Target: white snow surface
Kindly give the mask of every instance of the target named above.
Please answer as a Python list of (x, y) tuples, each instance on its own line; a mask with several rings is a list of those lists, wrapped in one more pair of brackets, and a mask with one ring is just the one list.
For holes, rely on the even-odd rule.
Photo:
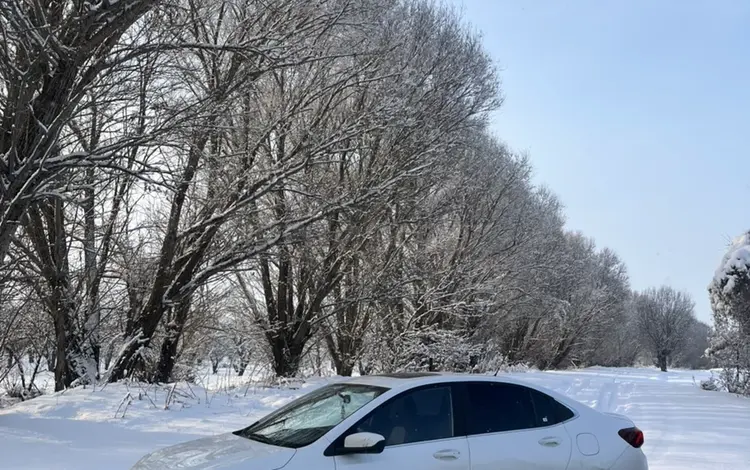
[(716, 271), (712, 282), (719, 287), (726, 278), (726, 283), (723, 289), (724, 293), (730, 293), (734, 287), (738, 273), (746, 273), (750, 268), (750, 232), (747, 232), (742, 235), (735, 238), (724, 256), (720, 265)]
[[(294, 398), (336, 378), (309, 379), (297, 387), (265, 387), (258, 384), (242, 385), (242, 377), (229, 380), (217, 379), (202, 388), (184, 383), (163, 387), (117, 384), (85, 389), (79, 388), (47, 395), (0, 410), (0, 469), (128, 469), (144, 454), (162, 447), (205, 436), (232, 431), (249, 425), (256, 419)], [(511, 373), (514, 377), (559, 391), (598, 410), (626, 414), (646, 433), (644, 449), (652, 470), (715, 469), (750, 469), (750, 400), (721, 392), (703, 391), (697, 384), (710, 376), (710, 371), (677, 371), (662, 373), (650, 368), (591, 368), (572, 371)], [(165, 401), (174, 389), (169, 408), (165, 410)], [(134, 399), (124, 410), (128, 393)]]

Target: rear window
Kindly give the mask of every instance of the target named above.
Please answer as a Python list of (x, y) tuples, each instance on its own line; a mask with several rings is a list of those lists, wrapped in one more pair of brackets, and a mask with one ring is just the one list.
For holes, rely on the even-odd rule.
[(543, 393), (536, 390), (530, 389), (532, 399), (537, 421), (537, 427), (543, 427), (558, 424), (568, 420), (574, 417), (574, 412), (553, 398)]
[(573, 417), (574, 413), (551, 397), (541, 392), (531, 388), (514, 384), (487, 382), (468, 383), (469, 414), (467, 418), (468, 434), (473, 435), (522, 430), (552, 426), (563, 422)]

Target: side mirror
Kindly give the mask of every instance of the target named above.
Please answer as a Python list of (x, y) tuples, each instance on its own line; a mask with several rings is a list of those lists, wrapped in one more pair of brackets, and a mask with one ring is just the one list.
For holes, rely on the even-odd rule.
[(360, 432), (347, 436), (344, 441), (344, 446), (336, 453), (340, 455), (353, 454), (377, 454), (382, 453), (385, 447), (385, 439), (382, 435), (366, 432)]

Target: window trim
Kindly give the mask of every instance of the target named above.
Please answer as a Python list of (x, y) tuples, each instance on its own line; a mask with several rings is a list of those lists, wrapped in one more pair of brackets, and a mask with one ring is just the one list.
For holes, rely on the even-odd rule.
[(455, 386), (461, 382), (438, 382), (415, 387), (404, 390), (390, 397), (377, 405), (354, 423), (331, 442), (326, 448), (324, 452), (324, 456), (329, 457), (339, 456), (338, 450), (342, 447), (345, 439), (348, 435), (354, 434), (354, 430), (380, 408), (388, 405), (407, 394), (429, 389), (442, 388), (448, 388), (450, 392), (453, 416), (453, 437), (406, 443), (387, 446), (386, 449), (417, 445), (424, 443), (437, 442), (466, 437), (465, 418), (458, 412), (464, 408), (459, 401), (459, 392)]
[[(459, 402), (459, 411), (454, 410), (457, 416), (461, 415), (462, 421), (462, 429), (464, 432), (462, 436), (468, 438), (482, 436), (489, 436), (501, 434), (527, 432), (535, 430), (547, 429), (567, 423), (579, 416), (577, 411), (548, 394), (534, 387), (511, 382), (488, 380), (469, 380), (454, 383), (457, 396), (454, 403)], [(469, 386), (475, 384), (483, 384), (516, 387), (524, 389), (528, 392), (534, 414), (534, 421), (539, 422), (535, 404), (531, 396), (530, 391), (542, 394), (550, 399), (557, 404), (566, 408), (572, 413), (572, 417), (548, 426), (535, 426), (535, 427), (485, 433), (469, 433), (469, 426), (470, 412), (471, 408), (469, 398)]]

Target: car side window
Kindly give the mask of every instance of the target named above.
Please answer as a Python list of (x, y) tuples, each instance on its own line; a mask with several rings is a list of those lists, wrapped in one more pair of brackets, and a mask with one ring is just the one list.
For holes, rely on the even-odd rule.
[(454, 423), (453, 398), (450, 385), (418, 389), (402, 394), (388, 401), (374, 410), (356, 425), (352, 432), (371, 432), (384, 436), (386, 440), (386, 447), (390, 446), (450, 438), (454, 436)]
[(561, 423), (574, 417), (574, 413), (570, 409), (563, 405), (553, 398), (537, 390), (529, 389), (534, 407), (536, 418), (536, 423), (537, 427), (545, 427)]
[(537, 427), (534, 409), (528, 388), (509, 384), (486, 382), (476, 382), (467, 384), (468, 399), (467, 434), (472, 435), (528, 429)]

